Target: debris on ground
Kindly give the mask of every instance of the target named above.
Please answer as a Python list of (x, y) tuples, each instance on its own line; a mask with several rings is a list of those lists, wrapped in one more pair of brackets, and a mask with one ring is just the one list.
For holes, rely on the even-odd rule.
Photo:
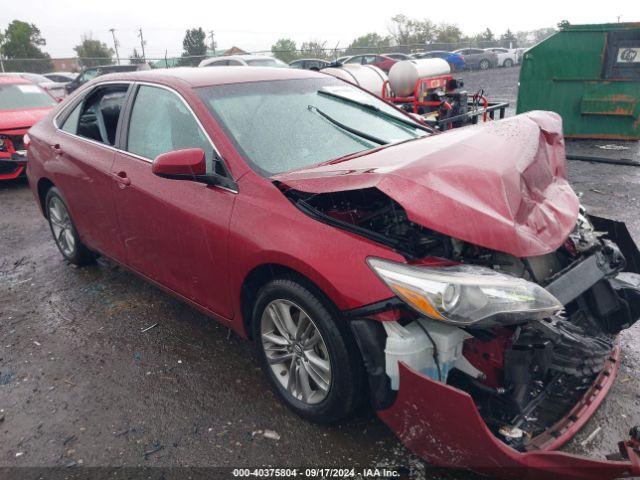
[(159, 324), (157, 323), (154, 324), (145, 328), (141, 330), (141, 333), (145, 333), (145, 332), (149, 331), (154, 328)]
[(281, 439), (280, 435), (276, 432), (272, 430), (265, 430), (263, 434), (263, 437), (269, 439), (275, 440), (277, 441)]
[(143, 455), (145, 459), (148, 459), (149, 456), (153, 454), (158, 452), (164, 448), (164, 446), (160, 444), (156, 444), (153, 448), (147, 451), (145, 451)]
[(581, 446), (585, 446), (592, 441), (601, 430), (601, 428), (599, 425), (586, 439), (581, 442)]

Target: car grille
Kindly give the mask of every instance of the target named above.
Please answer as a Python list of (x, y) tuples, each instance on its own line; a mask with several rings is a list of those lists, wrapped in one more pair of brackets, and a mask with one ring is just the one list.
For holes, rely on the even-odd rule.
[(14, 173), (20, 167), (17, 163), (9, 161), (0, 161), (0, 175), (5, 175)]
[(8, 137), (12, 143), (14, 148), (14, 150), (19, 151), (24, 149), (23, 136), (24, 135), (10, 135)]

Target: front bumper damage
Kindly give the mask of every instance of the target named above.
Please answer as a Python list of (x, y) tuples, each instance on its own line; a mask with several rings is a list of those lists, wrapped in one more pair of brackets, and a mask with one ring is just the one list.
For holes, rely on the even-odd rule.
[(0, 134), (0, 181), (5, 180), (11, 180), (17, 178), (25, 172), (27, 161), (26, 151), (23, 150), (22, 137), (26, 132), (17, 132), (11, 131), (12, 135)]
[[(374, 353), (383, 335), (381, 328), (370, 328), (381, 321), (395, 320), (394, 314), (399, 305), (395, 299), (349, 313), (353, 330), (361, 350), (369, 373), (372, 399), (380, 417), (414, 453), (435, 466), (469, 469), (496, 478), (540, 479), (544, 478), (593, 480), (640, 477), (640, 434), (638, 428), (631, 429), (629, 440), (619, 442), (617, 452), (602, 460), (557, 451), (580, 430), (596, 411), (613, 385), (620, 366), (620, 344), (613, 334), (633, 324), (640, 314), (640, 253), (623, 223), (590, 216), (590, 221), (598, 232), (606, 232), (605, 249), (610, 248), (607, 255), (596, 254), (588, 256), (550, 279), (545, 287), (561, 299), (563, 304), (587, 302), (596, 310), (605, 327), (610, 327), (612, 351), (599, 358), (595, 378), (572, 405), (543, 430), (521, 446), (512, 446), (493, 431), (481, 413), (481, 407), (470, 393), (416, 371), (404, 363), (399, 363), (399, 389), (390, 393), (384, 373), (384, 354)], [(617, 274), (621, 265), (615, 260), (623, 257), (624, 272)], [(569, 369), (573, 367), (570, 359), (563, 367)], [(374, 323), (363, 318), (379, 320)]]

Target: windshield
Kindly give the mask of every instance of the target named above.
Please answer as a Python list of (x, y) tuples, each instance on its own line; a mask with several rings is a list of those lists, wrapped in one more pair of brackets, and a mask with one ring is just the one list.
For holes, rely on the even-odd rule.
[(0, 110), (13, 110), (48, 107), (56, 104), (55, 100), (38, 86), (33, 84), (6, 84), (0, 86)]
[(256, 59), (246, 60), (246, 63), (251, 66), (255, 66), (276, 67), (287, 67), (287, 65), (275, 59), (271, 58), (266, 58), (264, 59)]
[(334, 78), (304, 79), (243, 83), (200, 88), (199, 93), (210, 111), (222, 125), (244, 157), (257, 172), (268, 176), (325, 162), (388, 144), (417, 138), (429, 134), (422, 127), (386, 103), (374, 96)]

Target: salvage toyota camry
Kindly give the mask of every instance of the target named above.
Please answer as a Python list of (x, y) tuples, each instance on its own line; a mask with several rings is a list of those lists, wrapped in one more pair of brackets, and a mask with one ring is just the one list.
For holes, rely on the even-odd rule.
[(367, 402), (413, 451), (435, 465), (462, 467), (504, 476), (540, 478), (541, 473), (568, 478), (614, 478), (640, 474), (636, 429), (610, 459), (590, 459), (557, 451), (588, 420), (613, 384), (619, 365), (618, 332), (631, 326), (640, 315), (640, 255), (623, 224), (587, 215), (567, 181), (560, 117), (550, 112), (532, 112), (501, 121), (437, 134), (382, 100), (340, 80), (310, 71), (239, 67), (223, 69), (180, 69), (103, 76), (90, 83), (30, 130), (28, 178), (62, 255), (71, 263), (86, 264), (102, 254), (190, 303), (252, 340), (265, 373), (281, 400), (301, 417), (320, 422), (339, 422)]

